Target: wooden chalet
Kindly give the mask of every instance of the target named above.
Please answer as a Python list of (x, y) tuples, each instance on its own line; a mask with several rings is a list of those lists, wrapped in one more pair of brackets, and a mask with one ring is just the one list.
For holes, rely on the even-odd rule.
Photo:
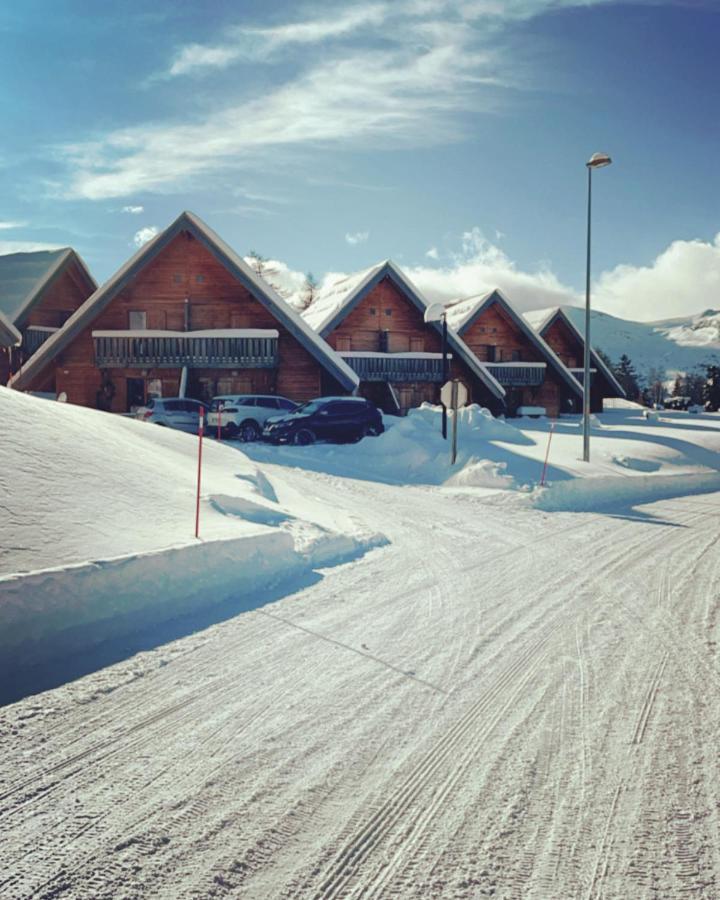
[[(401, 414), (425, 401), (437, 404), (442, 383), (442, 326), (438, 323), (424, 323), (424, 313), (428, 303), (397, 266), (388, 260), (362, 272), (337, 280), (318, 293), (303, 314), (305, 319), (333, 348), (353, 370), (360, 380), (359, 393), (388, 413)], [(479, 403), (496, 413), (504, 409), (504, 390), (452, 329), (448, 329), (449, 375), (465, 382), (471, 401)]]
[(563, 412), (580, 411), (582, 404), (582, 388), (560, 359), (548, 345), (515, 310), (500, 290), (495, 289), (485, 294), (459, 301), (447, 307), (448, 321), (485, 367), (505, 389), (507, 414), (513, 416), (528, 408), (543, 409), (548, 416), (554, 417)]
[[(22, 367), (44, 342), (57, 332), (77, 308), (95, 291), (97, 286), (80, 256), (71, 247), (57, 250), (17, 253), (0, 256), (0, 314), (21, 336), (21, 341), (6, 342), (4, 350), (0, 350), (0, 384), (6, 384), (12, 374)], [(4, 343), (0, 337), (0, 348)]]
[[(526, 313), (525, 317), (562, 361), (582, 386), (584, 379), (584, 336), (561, 306), (549, 311), (545, 310)], [(591, 412), (602, 412), (604, 398), (626, 398), (625, 392), (610, 369), (595, 350), (591, 348), (590, 361), (590, 402)]]
[(123, 412), (143, 404), (149, 396), (185, 396), (206, 400), (219, 393), (278, 393), (300, 402), (324, 394), (353, 393), (359, 381), (352, 369), (228, 245), (195, 215), (185, 211), (164, 231), (138, 251), (121, 269), (96, 291), (38, 351), (10, 382), (15, 389), (63, 392), (71, 403)]

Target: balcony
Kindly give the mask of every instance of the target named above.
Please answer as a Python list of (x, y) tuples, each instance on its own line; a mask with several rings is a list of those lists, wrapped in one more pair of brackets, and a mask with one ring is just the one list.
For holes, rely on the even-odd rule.
[(230, 369), (253, 368), (275, 368), (278, 364), (278, 332), (274, 330), (227, 329), (189, 332), (157, 331), (92, 331), (96, 367), (103, 368), (224, 368)]
[(540, 362), (520, 362), (492, 363), (484, 363), (485, 369), (504, 387), (537, 387), (543, 384), (545, 376), (546, 363)]
[[(388, 353), (356, 351), (339, 351), (342, 358), (356, 373), (363, 382), (432, 382), (443, 383), (443, 368), (442, 353)], [(447, 361), (451, 359), (450, 353)]]
[[(579, 368), (573, 367), (569, 369), (571, 373), (582, 386), (584, 382), (584, 368)], [(598, 369), (590, 368), (591, 380), (592, 383), (592, 375), (596, 373)]]
[(41, 345), (60, 329), (55, 327), (37, 326), (29, 326), (23, 331), (22, 349), (27, 358), (35, 353)]

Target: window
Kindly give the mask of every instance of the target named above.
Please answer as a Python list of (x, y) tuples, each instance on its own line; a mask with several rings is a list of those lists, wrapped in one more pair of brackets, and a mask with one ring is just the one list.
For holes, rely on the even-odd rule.
[(511, 350), (511, 356), (510, 354), (511, 361), (521, 361), (521, 354), (520, 350), (514, 349), (515, 350)]
[(128, 313), (128, 325), (130, 330), (146, 330), (147, 326), (146, 322), (147, 316), (145, 311), (130, 310)]
[(291, 401), (282, 398), (278, 399), (278, 404), (280, 408), (286, 410), (290, 410), (295, 409), (296, 405)]
[(371, 308), (369, 309), (369, 313), (371, 316), (375, 316), (377, 313), (377, 309), (375, 308)]
[(179, 273), (175, 273), (173, 276), (173, 282), (176, 283), (182, 283), (183, 279), (183, 275)]
[(203, 283), (204, 281), (205, 280), (204, 275), (196, 275), (196, 283)]
[(386, 318), (387, 317), (391, 317), (393, 312), (391, 308), (387, 308), (384, 310)]
[(484, 345), (485, 354), (485, 358), (487, 362), (492, 362), (496, 361), (496, 347), (493, 345)]
[(424, 337), (410, 337), (410, 352), (424, 352)]

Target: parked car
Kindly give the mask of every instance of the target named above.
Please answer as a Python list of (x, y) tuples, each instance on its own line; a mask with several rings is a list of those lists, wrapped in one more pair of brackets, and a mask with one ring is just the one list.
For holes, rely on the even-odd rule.
[(302, 445), (312, 444), (317, 440), (327, 440), (339, 442), (355, 442), (367, 435), (376, 436), (384, 431), (381, 413), (373, 404), (363, 398), (349, 397), (327, 397), (310, 401), (287, 415), (272, 417), (267, 420), (263, 432), (263, 440), (276, 444), (284, 442)]
[(217, 432), (219, 417), (222, 436), (237, 438), (243, 441), (253, 441), (260, 438), (265, 422), (269, 417), (287, 413), (297, 409), (298, 404), (286, 398), (273, 395), (223, 395), (213, 398), (208, 415), (208, 430), (211, 434)]
[(199, 401), (187, 398), (150, 398), (146, 405), (137, 409), (136, 418), (162, 426), (169, 427), (196, 434), (198, 429), (200, 411), (203, 410), (207, 415), (207, 406)]

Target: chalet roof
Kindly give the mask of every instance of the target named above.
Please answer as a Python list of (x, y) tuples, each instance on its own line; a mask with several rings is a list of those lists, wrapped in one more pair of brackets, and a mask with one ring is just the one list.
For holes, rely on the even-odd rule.
[(87, 279), (89, 287), (93, 290), (97, 285), (80, 256), (71, 248), (63, 248), (56, 250), (16, 253), (0, 256), (0, 311), (8, 320), (17, 325), (22, 326), (33, 308), (42, 297), (44, 291), (71, 261), (75, 261)]
[[(555, 322), (560, 320), (564, 323), (579, 342), (584, 351), (585, 340), (584, 336), (564, 310), (560, 306), (549, 310), (537, 310), (525, 313), (525, 317), (532, 326), (543, 338)], [(611, 385), (617, 392), (617, 396), (625, 398), (626, 394), (611, 370), (596, 351), (591, 346), (590, 351), (592, 364), (605, 376)]]
[[(424, 313), (429, 303), (398, 266), (389, 259), (365, 270), (340, 278), (323, 289), (313, 302), (301, 315), (324, 337), (328, 336), (383, 278), (389, 277), (414, 304), (420, 313)], [(448, 343), (450, 350), (463, 360), (484, 385), (498, 398), (504, 398), (505, 390), (485, 367), (454, 330), (448, 327)], [(441, 333), (442, 325), (437, 322), (432, 322), (428, 325)]]
[(21, 334), (9, 320), (0, 311), (0, 347), (17, 346), (21, 344)]
[(34, 377), (110, 304), (116, 295), (181, 232), (189, 232), (264, 306), (347, 390), (354, 390), (359, 382), (358, 377), (342, 359), (264, 280), (247, 265), (241, 257), (196, 215), (185, 210), (171, 225), (142, 247), (104, 284), (93, 293), (56, 334), (45, 342), (11, 382), (12, 386), (22, 389)]
[(485, 310), (495, 303), (501, 306), (510, 319), (545, 359), (549, 365), (577, 395), (582, 396), (582, 387), (546, 342), (514, 308), (508, 299), (499, 289), (495, 288), (483, 294), (461, 300), (447, 307), (447, 318), (452, 327), (462, 336)]

